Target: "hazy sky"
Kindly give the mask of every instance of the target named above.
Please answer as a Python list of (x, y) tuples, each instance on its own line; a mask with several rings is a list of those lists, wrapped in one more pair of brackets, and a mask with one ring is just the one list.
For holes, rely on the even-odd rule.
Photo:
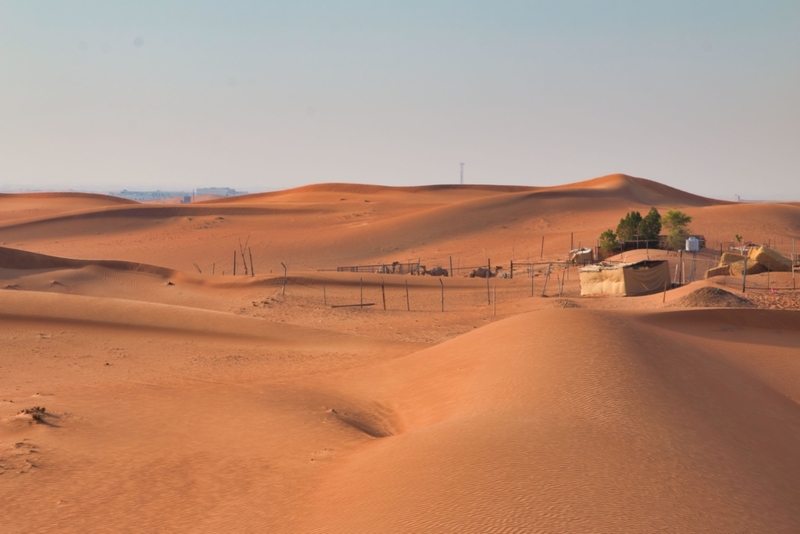
[(800, 199), (800, 1), (484, 1), (184, 1), (0, 1), (0, 187), (112, 189), (180, 189), (215, 185), (260, 190), (331, 181), (408, 185), (459, 182), (459, 162), (466, 161), (466, 183), (546, 185), (577, 181), (615, 172), (641, 176), (707, 196), (779, 197)]

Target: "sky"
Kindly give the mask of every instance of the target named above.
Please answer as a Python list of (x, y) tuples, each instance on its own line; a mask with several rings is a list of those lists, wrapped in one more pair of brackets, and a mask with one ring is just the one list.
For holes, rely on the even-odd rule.
[(324, 181), (402, 185), (457, 183), (463, 161), (465, 183), (553, 186), (618, 172), (643, 177), (714, 198), (800, 199), (800, 0), (549, 1), (398, 0), (332, 1), (80, 1), (0, 0), (0, 189), (112, 190), (127, 189), (181, 190), (221, 185), (252, 191), (281, 189)]

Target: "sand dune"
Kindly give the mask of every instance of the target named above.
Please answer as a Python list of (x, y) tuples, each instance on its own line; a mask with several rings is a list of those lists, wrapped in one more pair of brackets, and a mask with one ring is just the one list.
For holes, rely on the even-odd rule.
[(137, 204), (135, 201), (103, 195), (84, 193), (32, 193), (10, 194), (0, 193), (0, 224), (7, 224), (12, 221), (57, 216), (73, 211), (102, 208), (112, 206)]
[[(797, 204), (733, 204), (700, 197), (640, 178), (615, 175), (554, 187), (446, 186), (395, 188), (353, 184), (326, 184), (184, 205), (143, 205), (95, 195), (53, 194), (0, 197), (0, 532), (127, 532), (795, 532), (800, 530), (800, 359), (800, 299), (788, 273), (757, 274), (746, 294), (721, 280), (700, 280), (662, 294), (631, 298), (582, 298), (574, 268), (544, 288), (545, 264), (511, 279), (415, 276), (317, 270), (325, 267), (387, 261), (463, 266), (563, 258), (571, 240), (591, 244), (629, 209), (682, 209), (694, 217), (692, 231), (720, 241), (742, 232), (747, 240), (786, 243), (800, 236)], [(673, 271), (680, 257), (643, 249), (623, 254), (626, 261), (647, 257), (667, 259)], [(239, 247), (248, 244), (246, 277)]]
[(745, 311), (670, 314), (670, 325), (680, 330), (691, 325), (712, 331), (723, 325), (740, 323), (740, 350), (716, 349), (705, 336), (691, 336), (660, 328), (662, 314), (639, 317), (577, 310), (552, 310), (514, 317), (422, 352), (356, 374), (342, 382), (367, 384), (364, 396), (391, 406), (404, 432), (378, 441), (340, 466), (322, 488), (319, 500), (330, 504), (308, 522), (323, 531), (413, 531), (530, 529), (544, 531), (652, 532), (667, 524), (679, 531), (755, 531), (788, 532), (797, 527), (799, 490), (795, 445), (800, 437), (800, 415), (795, 401), (798, 387), (784, 388), (740, 367), (740, 359), (750, 360), (751, 352), (742, 343), (781, 331), (785, 343), (771, 350), (770, 360), (781, 360), (795, 379), (800, 369), (793, 356), (800, 341), (800, 318), (797, 313), (767, 316), (753, 324)]
[[(220, 263), (228, 274), (233, 268), (231, 256), (239, 241), (249, 239), (261, 273), (281, 269), (280, 261), (291, 260), (294, 268), (311, 269), (363, 263), (420, 260), (427, 264), (443, 264), (451, 255), (471, 266), (485, 263), (487, 256), (506, 263), (510, 257), (529, 257), (539, 252), (554, 259), (564, 255), (571, 244), (593, 244), (601, 231), (616, 225), (620, 217), (630, 209), (646, 210), (655, 203), (660, 209), (685, 208), (700, 221), (702, 210), (715, 209), (720, 202), (692, 195), (643, 179), (615, 175), (564, 186), (541, 188), (487, 186), (442, 186), (399, 188), (346, 184), (325, 184), (278, 192), (225, 198), (193, 205), (145, 205), (106, 207), (9, 222), (2, 226), (5, 245), (55, 255), (76, 257), (76, 251), (103, 245), (114, 258), (190, 271), (197, 262), (204, 270)], [(695, 230), (703, 234), (706, 225), (702, 221)], [(715, 235), (723, 233), (709, 225)], [(542, 237), (547, 238), (540, 252)]]

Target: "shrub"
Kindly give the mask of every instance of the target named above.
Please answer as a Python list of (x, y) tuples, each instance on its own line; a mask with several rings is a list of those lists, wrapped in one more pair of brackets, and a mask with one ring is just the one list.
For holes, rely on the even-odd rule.
[(624, 218), (620, 220), (616, 233), (620, 241), (630, 241), (635, 239), (639, 234), (639, 224), (643, 221), (641, 214), (637, 211), (630, 211)]
[(611, 252), (615, 250), (619, 245), (617, 240), (617, 236), (610, 228), (600, 235), (600, 247), (603, 251), (607, 252)]
[(667, 231), (667, 244), (669, 248), (675, 250), (683, 248), (686, 240), (689, 236), (688, 224), (691, 222), (692, 218), (688, 215), (678, 210), (669, 210), (663, 218), (663, 225)]
[(648, 213), (641, 221), (638, 226), (638, 234), (641, 239), (648, 240), (657, 240), (662, 227), (660, 214), (654, 206)]

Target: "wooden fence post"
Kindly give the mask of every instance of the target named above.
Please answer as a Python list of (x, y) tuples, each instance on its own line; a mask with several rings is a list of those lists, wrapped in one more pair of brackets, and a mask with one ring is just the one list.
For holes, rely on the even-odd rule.
[(283, 286), (282, 291), (282, 295), (285, 295), (285, 292), (287, 280), (287, 268), (283, 262), (281, 262), (282, 267), (283, 265), (284, 273)]
[(531, 283), (530, 292), (530, 296), (533, 297), (534, 295), (534, 269), (532, 264), (529, 268), (531, 269), (530, 274)]
[(544, 258), (543, 257), (543, 250), (545, 238), (544, 235), (542, 237), (540, 255), (540, 259)]
[(385, 289), (385, 285), (383, 279), (382, 280), (381, 288), (382, 292), (383, 308), (385, 312), (386, 310), (386, 306)]
[(439, 278), (440, 283), (441, 287), (441, 311), (444, 312), (444, 289), (443, 282), (441, 278)]
[(747, 267), (748, 259), (749, 258), (745, 257), (744, 262), (743, 275), (742, 292), (744, 293), (746, 290), (746, 285)]
[(236, 276), (237, 259), (237, 255), (235, 250), (234, 249), (233, 258), (233, 275)]
[(406, 279), (405, 283), (405, 287), (407, 304), (407, 311), (410, 311), (410, 303), (409, 296), (408, 283)]
[(543, 298), (545, 295), (547, 282), (548, 282), (551, 270), (551, 263), (548, 263), (548, 265), (547, 269), (543, 286), (542, 295)]
[(250, 269), (251, 277), (254, 277), (254, 272), (253, 263), (252, 252), (250, 248), (248, 248), (249, 255), (250, 259)]
[(450, 276), (452, 277), (454, 276), (453, 267), (452, 256), (449, 257), (450, 269)]
[(487, 304), (491, 304), (490, 283), (490, 271), (487, 271), (486, 276), (487, 297)]

